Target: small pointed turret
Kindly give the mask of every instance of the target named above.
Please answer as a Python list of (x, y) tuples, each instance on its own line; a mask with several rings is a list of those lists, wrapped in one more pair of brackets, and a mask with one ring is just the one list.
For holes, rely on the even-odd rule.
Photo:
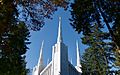
[(40, 50), (40, 54), (38, 62), (38, 66), (43, 65), (43, 47), (44, 41), (43, 39), (42, 44)]
[(62, 37), (62, 33), (61, 29), (62, 31), (61, 26), (61, 17), (59, 17), (59, 23), (58, 34), (57, 43), (60, 42), (64, 41), (63, 40)]
[(81, 67), (82, 67), (80, 63), (80, 59), (79, 48), (78, 41), (76, 41), (76, 45), (77, 49), (76, 48), (77, 52), (77, 65), (75, 67), (80, 74), (81, 75), (82, 72)]
[(44, 41), (43, 39), (42, 44), (40, 50), (40, 54), (39, 58), (38, 63), (33, 69), (33, 74), (31, 75), (40, 75), (40, 72), (44, 69), (43, 58), (43, 47)]
[(78, 41), (76, 41), (76, 45), (77, 49), (76, 48), (77, 52), (77, 66), (80, 67), (81, 67), (80, 60), (79, 48)]

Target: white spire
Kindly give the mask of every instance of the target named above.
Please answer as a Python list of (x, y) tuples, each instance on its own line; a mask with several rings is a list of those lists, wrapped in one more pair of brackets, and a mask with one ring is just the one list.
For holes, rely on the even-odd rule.
[(77, 52), (77, 66), (80, 67), (81, 67), (80, 60), (79, 48), (78, 41), (76, 41), (76, 45), (77, 49), (76, 48)]
[(43, 47), (44, 41), (43, 39), (42, 44), (40, 50), (40, 56), (38, 62), (38, 66), (44, 65), (43, 64)]
[(59, 17), (59, 23), (58, 34), (57, 43), (60, 42), (64, 41), (63, 40), (62, 37), (62, 33), (61, 29), (62, 31), (61, 26), (61, 17)]

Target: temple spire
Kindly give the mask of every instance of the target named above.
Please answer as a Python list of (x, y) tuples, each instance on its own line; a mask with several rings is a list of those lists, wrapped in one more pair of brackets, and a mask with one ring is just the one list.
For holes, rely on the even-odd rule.
[(43, 64), (43, 47), (44, 41), (43, 39), (42, 44), (40, 50), (40, 54), (38, 62), (38, 66), (44, 65)]
[(63, 40), (62, 37), (62, 33), (61, 29), (62, 31), (61, 24), (61, 17), (59, 17), (59, 23), (58, 34), (57, 43), (60, 42), (64, 41)]
[(78, 41), (76, 41), (76, 45), (77, 49), (76, 48), (77, 52), (77, 66), (80, 67), (81, 67), (80, 59), (79, 48)]

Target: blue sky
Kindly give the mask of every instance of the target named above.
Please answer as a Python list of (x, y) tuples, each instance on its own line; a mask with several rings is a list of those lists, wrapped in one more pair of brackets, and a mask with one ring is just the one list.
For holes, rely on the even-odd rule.
[(84, 49), (85, 49), (86, 45), (85, 47), (82, 43), (81, 45), (80, 35), (76, 33), (70, 24), (69, 18), (71, 17), (69, 10), (68, 11), (64, 11), (64, 9), (60, 9), (56, 12), (55, 13), (52, 17), (54, 18), (51, 20), (45, 20), (45, 24), (43, 28), (42, 29), (42, 30), (36, 32), (31, 31), (31, 35), (30, 33), (31, 37), (29, 38), (31, 43), (31, 44), (27, 46), (30, 48), (27, 52), (26, 55), (27, 68), (31, 69), (36, 65), (37, 65), (38, 60), (39, 56), (40, 49), (42, 41), (44, 40), (43, 53), (43, 58), (45, 66), (47, 63), (48, 58), (51, 62), (52, 49), (52, 46), (56, 43), (57, 39), (58, 21), (58, 17), (61, 16), (62, 18), (62, 30), (63, 42), (68, 46), (68, 50), (69, 60), (73, 59), (72, 60), (73, 65), (76, 65), (76, 40), (80, 41), (79, 42), (79, 46), (81, 54), (82, 54)]

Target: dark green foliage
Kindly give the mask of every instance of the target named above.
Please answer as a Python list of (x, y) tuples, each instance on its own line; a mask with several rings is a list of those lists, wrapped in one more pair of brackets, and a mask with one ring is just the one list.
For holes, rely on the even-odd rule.
[(30, 43), (26, 41), (28, 41), (27, 37), (28, 39), (29, 35), (29, 31), (25, 25), (23, 24), (25, 23), (21, 23), (18, 25), (14, 25), (10, 28), (9, 32), (1, 33), (0, 40), (0, 66), (1, 64), (0, 69), (0, 75), (26, 75), (27, 73), (25, 58), (25, 55), (23, 54), (25, 54), (27, 49), (28, 49), (26, 45)]
[[(119, 30), (120, 20), (119, 22), (120, 18), (120, 11), (119, 13), (120, 8), (119, 3), (120, 5), (120, 1), (116, 0), (81, 0), (83, 1), (79, 0), (74, 0), (76, 1), (72, 4), (71, 5), (72, 9), (71, 14), (72, 15), (71, 24), (76, 31), (78, 31), (79, 34), (82, 30), (84, 35), (85, 33), (85, 35), (89, 33), (87, 32), (91, 32), (90, 27), (92, 24), (92, 22), (97, 22), (99, 26), (99, 27), (103, 27), (103, 25), (106, 25), (108, 29), (110, 34), (111, 34), (112, 39), (115, 43), (117, 47), (118, 45), (120, 48), (120, 43), (117, 42), (119, 42), (117, 36), (119, 36), (118, 32), (119, 33), (120, 31)], [(102, 17), (102, 21), (101, 19)]]
[(92, 34), (92, 29), (90, 28), (93, 24), (95, 21), (98, 25), (98, 27), (104, 27), (102, 28), (106, 27), (105, 28), (107, 27), (107, 29), (103, 29), (108, 32), (109, 32), (110, 36), (111, 36), (109, 40), (113, 41), (112, 42), (112, 47), (114, 51), (115, 49), (115, 51), (114, 55), (115, 54), (117, 66), (120, 66), (120, 65), (118, 65), (120, 62), (120, 57), (119, 59), (120, 51), (120, 39), (119, 41), (120, 37), (120, 1), (118, 0), (75, 0), (75, 2), (71, 4), (72, 11), (71, 12), (72, 18), (70, 19), (71, 23), (71, 24), (75, 30), (79, 33), (82, 32), (84, 36), (85, 35), (90, 35), (91, 32)]
[(109, 34), (102, 31), (101, 32), (101, 28), (96, 24), (91, 27), (89, 28), (93, 31), (88, 35), (86, 35), (82, 38), (82, 42), (87, 45), (89, 46), (85, 51), (85, 53), (83, 54), (81, 62), (82, 64), (83, 75), (89, 74), (90, 75), (90, 74), (93, 75), (101, 75), (112, 74), (110, 70), (110, 68), (113, 67), (109, 65), (113, 65), (113, 63), (109, 63), (115, 61), (115, 58), (112, 56), (114, 56), (112, 50), (112, 46), (110, 45), (111, 43), (110, 41), (106, 42), (105, 41), (108, 37), (109, 39)]
[[(64, 8), (66, 10), (68, 6), (68, 0), (8, 0), (10, 1), (6, 0), (1, 0), (0, 3), (0, 13), (5, 13), (5, 14), (7, 17), (11, 15), (14, 15), (14, 18), (16, 15), (16, 19), (19, 21), (20, 21), (24, 22), (29, 29), (36, 31), (40, 30), (43, 26), (45, 22), (43, 21), (46, 19), (52, 19), (52, 15), (53, 15), (56, 10), (57, 12), (58, 7)], [(3, 14), (0, 14), (0, 16), (4, 16), (3, 15)], [(0, 18), (1, 19), (3, 20), (3, 18), (1, 17)], [(9, 12), (9, 14), (7, 13), (5, 12)], [(14, 14), (13, 12), (14, 10)]]
[[(30, 43), (28, 39), (29, 35), (29, 31), (28, 29), (36, 30), (40, 30), (42, 26), (43, 28), (44, 23), (44, 19), (46, 18), (50, 18), (53, 13), (57, 10), (57, 7), (61, 7), (66, 9), (68, 4), (66, 0), (31, 0), (0, 0), (0, 75), (26, 75), (28, 71), (26, 68), (25, 55), (26, 52), (28, 48), (27, 49), (27, 44), (31, 44)], [(20, 11), (21, 10), (23, 11)], [(23, 19), (20, 19), (21, 18)]]
[(16, 5), (13, 4), (13, 0), (2, 0), (0, 4), (0, 75), (26, 75), (28, 70), (26, 69), (25, 54), (28, 48), (27, 49), (27, 44), (29, 44), (28, 39), (29, 35), (29, 31), (23, 22), (18, 22), (16, 17), (17, 17), (17, 14)]

